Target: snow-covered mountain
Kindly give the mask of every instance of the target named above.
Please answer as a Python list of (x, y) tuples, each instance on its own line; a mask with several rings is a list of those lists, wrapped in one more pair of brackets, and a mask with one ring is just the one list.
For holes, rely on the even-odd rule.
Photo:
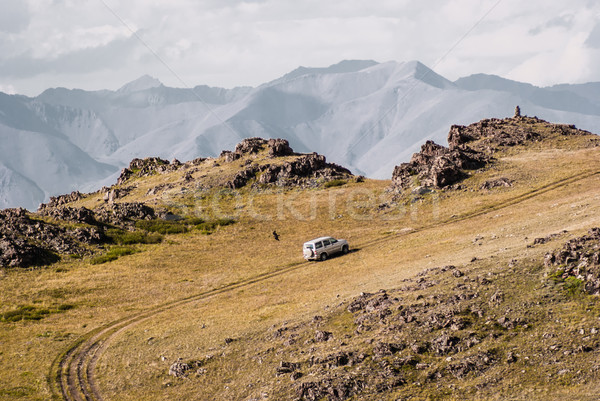
[(451, 82), (417, 61), (380, 63), (365, 60), (343, 62), (324, 68), (299, 68), (275, 80), (255, 88), (245, 87), (226, 89), (203, 86), (187, 89), (167, 87), (154, 78), (145, 75), (115, 91), (88, 91), (59, 88), (47, 90), (35, 98), (0, 93), (0, 207), (22, 206), (33, 209), (50, 196), (76, 189), (90, 190), (104, 182), (113, 182), (118, 171), (134, 157), (156, 156), (186, 160), (201, 156), (217, 156), (222, 149), (232, 149), (242, 138), (254, 136), (286, 138), (297, 152), (321, 152), (331, 161), (347, 166), (355, 173), (377, 178), (390, 178), (394, 165), (407, 160), (427, 138), (444, 144), (451, 124), (468, 124), (484, 118), (511, 116), (517, 103), (524, 114), (535, 115), (550, 121), (576, 124), (580, 128), (600, 133), (600, 83), (564, 85), (542, 88), (489, 75), (477, 74)]

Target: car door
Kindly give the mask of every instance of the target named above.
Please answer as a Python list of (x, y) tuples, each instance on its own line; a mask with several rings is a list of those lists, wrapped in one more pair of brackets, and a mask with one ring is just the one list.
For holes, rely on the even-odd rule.
[(330, 250), (332, 253), (336, 253), (341, 252), (341, 244), (337, 239), (331, 238), (329, 239), (330, 245)]

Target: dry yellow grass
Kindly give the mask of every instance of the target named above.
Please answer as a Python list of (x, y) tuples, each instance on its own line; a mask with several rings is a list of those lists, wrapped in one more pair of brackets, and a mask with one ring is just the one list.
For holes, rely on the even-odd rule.
[[(0, 324), (0, 399), (50, 399), (48, 376), (52, 361), (81, 335), (112, 321), (199, 293), (287, 267), (298, 267), (278, 276), (176, 307), (130, 327), (113, 339), (97, 364), (98, 383), (105, 399), (131, 400), (148, 399), (238, 399), (252, 393), (247, 386), (265, 375), (252, 351), (223, 346), (225, 338), (251, 338), (284, 321), (302, 321), (363, 291), (397, 287), (405, 279), (428, 267), (450, 264), (462, 265), (474, 258), (496, 258), (502, 264), (515, 257), (537, 257), (556, 243), (533, 249), (525, 248), (533, 239), (566, 229), (575, 234), (600, 223), (600, 177), (595, 175), (554, 188), (512, 205), (509, 201), (558, 181), (600, 169), (598, 148), (583, 148), (584, 138), (571, 138), (568, 146), (554, 143), (511, 151), (492, 168), (475, 174), (464, 182), (466, 191), (428, 194), (417, 200), (410, 196), (398, 204), (390, 203), (390, 195), (384, 191), (389, 182), (370, 180), (327, 189), (289, 190), (242, 190), (235, 192), (175, 190), (152, 197), (147, 190), (163, 182), (180, 183), (182, 174), (176, 172), (133, 181), (138, 185), (123, 201), (146, 201), (185, 213), (208, 217), (232, 216), (237, 224), (220, 228), (209, 237), (198, 232), (167, 236), (163, 244), (138, 246), (144, 251), (103, 265), (90, 265), (87, 260), (64, 262), (34, 271), (4, 270), (0, 273), (0, 314), (21, 305), (49, 306), (68, 302), (76, 307), (40, 320)], [(239, 364), (223, 366), (198, 380), (179, 380), (167, 375), (169, 366), (178, 358), (189, 359), (230, 352), (240, 354)], [(301, 265), (301, 245), (305, 240), (324, 234), (347, 238), (356, 252), (324, 262)], [(214, 181), (233, 174), (239, 166), (236, 162), (215, 167), (208, 160), (193, 176), (214, 174)], [(514, 187), (479, 192), (479, 185), (487, 179), (505, 177), (515, 180)], [(102, 203), (100, 194), (78, 202), (91, 208)], [(281, 235), (279, 243), (270, 236), (274, 229)], [(378, 206), (387, 202), (393, 207), (379, 210)], [(472, 242), (479, 235), (483, 241)]]

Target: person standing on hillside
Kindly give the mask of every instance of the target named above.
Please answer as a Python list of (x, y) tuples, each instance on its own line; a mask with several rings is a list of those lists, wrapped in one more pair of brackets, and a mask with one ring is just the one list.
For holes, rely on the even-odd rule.
[(274, 239), (277, 241), (279, 241), (279, 237), (278, 233), (274, 230), (272, 234)]

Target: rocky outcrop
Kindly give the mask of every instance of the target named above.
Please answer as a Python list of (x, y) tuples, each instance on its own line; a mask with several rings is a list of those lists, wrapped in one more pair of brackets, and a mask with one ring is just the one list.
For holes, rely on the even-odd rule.
[(263, 168), (266, 168), (266, 166), (259, 167), (255, 165), (249, 167), (236, 173), (232, 180), (231, 180), (226, 183), (226, 187), (232, 189), (236, 189), (244, 187), (250, 179), (254, 178), (259, 171)]
[(338, 165), (331, 163), (327, 163), (325, 156), (313, 153), (301, 157), (293, 161), (287, 162), (280, 165), (272, 165), (268, 166), (258, 180), (259, 184), (267, 184), (272, 183), (290, 186), (295, 185), (302, 186), (307, 183), (307, 179), (320, 179), (323, 181), (327, 181), (335, 179), (348, 178), (352, 176), (350, 171)]
[(235, 149), (235, 153), (242, 154), (247, 154), (258, 153), (268, 143), (265, 139), (257, 137), (249, 138), (244, 139), (236, 145)]
[(593, 228), (588, 231), (588, 234), (571, 240), (564, 244), (562, 248), (546, 255), (544, 260), (546, 267), (555, 269), (554, 274), (558, 280), (568, 282), (567, 280), (579, 280), (570, 282), (573, 284), (582, 283), (585, 290), (588, 294), (596, 295), (600, 295), (600, 228)]
[(50, 217), (56, 220), (60, 220), (72, 222), (92, 225), (97, 224), (95, 217), (94, 212), (84, 207), (78, 207), (60, 206), (62, 207), (49, 208), (45, 208), (40, 211), (41, 215)]
[(574, 125), (558, 124), (553, 124), (535, 117), (530, 117), (518, 115), (513, 118), (503, 119), (491, 118), (493, 119), (485, 119), (468, 126), (456, 125), (452, 126), (448, 135), (448, 143), (451, 150), (476, 141), (480, 142), (473, 147), (480, 150), (492, 151), (499, 147), (509, 147), (537, 141), (554, 134), (569, 136), (572, 135), (592, 135), (588, 131), (577, 129)]
[(147, 220), (156, 218), (155, 210), (149, 206), (139, 202), (123, 202), (109, 204), (96, 211), (97, 219), (104, 223), (124, 227), (130, 226), (134, 224), (136, 220)]
[[(542, 139), (539, 128), (532, 124), (515, 123), (512, 119), (510, 121), (498, 119), (487, 119), (468, 126), (454, 125), (452, 126), (448, 135), (448, 142), (451, 149), (457, 148), (467, 143), (475, 141), (483, 141), (480, 145), (486, 148), (514, 146)], [(523, 117), (519, 117), (519, 119), (527, 119), (528, 122), (529, 118)], [(541, 120), (535, 119), (536, 122)]]
[[(235, 174), (234, 178), (227, 183), (226, 186), (233, 189), (244, 187), (252, 179), (256, 179), (256, 185), (260, 185), (273, 184), (279, 186), (287, 186), (306, 187), (317, 186), (320, 182), (324, 182), (336, 179), (350, 178), (352, 175), (350, 171), (338, 165), (331, 163), (327, 163), (325, 156), (314, 153), (301, 156), (295, 160), (286, 162), (279, 164), (269, 164), (257, 165), (253, 164)], [(288, 152), (284, 148), (283, 152)]]
[(287, 156), (295, 154), (294, 153), (287, 140), (283, 139), (269, 139), (268, 143), (269, 153), (269, 157), (280, 157)]
[[(87, 245), (97, 244), (103, 241), (105, 235), (95, 226), (86, 227), (66, 228), (56, 224), (52, 224), (45, 221), (32, 218), (24, 209), (6, 209), (0, 211), (0, 266), (7, 267), (21, 267), (38, 266), (52, 263), (59, 260), (59, 254), (85, 254), (89, 253)], [(87, 220), (91, 217), (84, 209), (63, 208), (55, 209), (58, 215), (70, 216), (76, 223), (76, 219)]]
[(52, 196), (47, 204), (42, 203), (39, 207), (38, 211), (48, 208), (52, 208), (61, 206), (69, 203), (79, 201), (77, 200), (83, 199), (84, 195), (78, 191), (74, 191), (69, 194), (61, 195), (56, 197)]
[(31, 244), (24, 239), (18, 237), (3, 235), (0, 239), (0, 267), (23, 267), (38, 266), (52, 263), (58, 260), (58, 256), (41, 247)]
[[(494, 118), (482, 120), (469, 126), (453, 125), (448, 134), (448, 147), (441, 146), (431, 141), (426, 142), (419, 153), (415, 153), (409, 162), (395, 167), (392, 177), (391, 191), (399, 192), (414, 187), (434, 188), (438, 189), (447, 187), (460, 181), (468, 176), (467, 171), (484, 167), (491, 162), (495, 152), (504, 147), (510, 147), (538, 141), (553, 135), (591, 135), (588, 131), (578, 130), (574, 125), (553, 124), (534, 117), (522, 116), (518, 107), (513, 118), (501, 119)], [(499, 186), (509, 186), (513, 183), (509, 179), (504, 178), (493, 182), (487, 182), (481, 189), (489, 189)]]
[(395, 167), (392, 177), (392, 190), (401, 191), (416, 186), (428, 188), (443, 188), (453, 184), (461, 180), (467, 176), (465, 170), (470, 170), (483, 167), (489, 162), (489, 158), (482, 153), (466, 147), (459, 147), (452, 149), (439, 145), (431, 141), (427, 141), (422, 147), (420, 152), (413, 155), (410, 161)]
[(267, 140), (257, 137), (247, 138), (243, 140), (238, 144), (236, 146), (234, 151), (224, 150), (219, 156), (224, 158), (226, 163), (232, 162), (239, 159), (245, 155), (255, 154), (267, 147), (269, 157), (273, 158), (293, 155), (294, 153), (287, 140), (283, 139), (271, 139)]
[[(183, 164), (176, 159), (171, 162), (157, 157), (150, 157), (142, 159), (136, 158), (132, 160), (127, 168), (123, 168), (117, 181), (117, 185), (120, 185), (124, 183), (128, 180), (135, 177), (143, 177), (150, 176), (155, 174), (168, 172), (178, 170), (178, 169), (189, 165)], [(197, 160), (199, 164), (205, 159), (198, 159), (192, 162), (193, 165)]]

